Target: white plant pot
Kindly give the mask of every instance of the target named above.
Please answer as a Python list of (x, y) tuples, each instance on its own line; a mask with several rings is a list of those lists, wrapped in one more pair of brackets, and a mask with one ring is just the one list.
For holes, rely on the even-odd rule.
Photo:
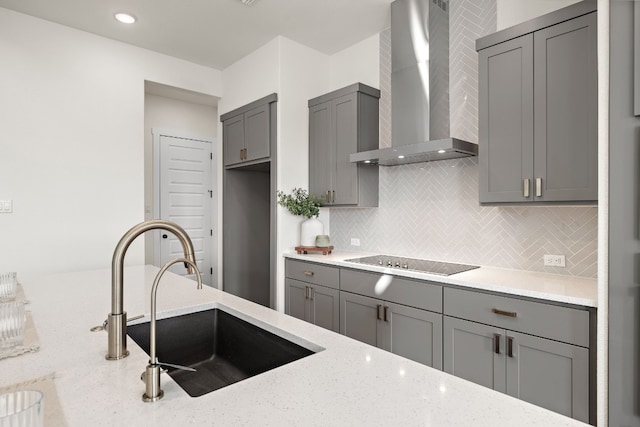
[(316, 236), (324, 234), (324, 230), (323, 223), (315, 217), (313, 217), (302, 222), (300, 226), (300, 246), (308, 246), (312, 247), (315, 246), (315, 242)]

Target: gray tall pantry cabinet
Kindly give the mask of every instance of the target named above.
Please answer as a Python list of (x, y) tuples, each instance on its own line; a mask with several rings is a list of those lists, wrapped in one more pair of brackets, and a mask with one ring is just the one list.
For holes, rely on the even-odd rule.
[(480, 166), (479, 189), (481, 203), (565, 202), (572, 203), (592, 203), (597, 201), (597, 68), (596, 1), (581, 2), (477, 40), (476, 45), (479, 61), (479, 162)]
[(222, 229), (223, 247), (223, 290), (268, 307), (275, 307), (275, 236), (276, 183), (277, 95), (274, 93), (221, 115), (223, 134), (224, 169), (223, 174), (223, 225)]
[(379, 90), (360, 83), (356, 83), (308, 101), (309, 111), (309, 191), (321, 199), (326, 206), (378, 207), (378, 167), (374, 165), (354, 164), (349, 161), (350, 154), (379, 148)]

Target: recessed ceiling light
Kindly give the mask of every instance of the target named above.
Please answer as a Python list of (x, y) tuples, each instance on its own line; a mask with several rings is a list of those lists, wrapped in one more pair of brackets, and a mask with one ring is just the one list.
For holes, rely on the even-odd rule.
[(114, 14), (115, 19), (122, 23), (127, 24), (132, 24), (136, 22), (136, 18), (132, 15), (127, 13), (121, 12), (119, 12)]
[(396, 157), (399, 159), (403, 159), (406, 157), (404, 155), (400, 155)]

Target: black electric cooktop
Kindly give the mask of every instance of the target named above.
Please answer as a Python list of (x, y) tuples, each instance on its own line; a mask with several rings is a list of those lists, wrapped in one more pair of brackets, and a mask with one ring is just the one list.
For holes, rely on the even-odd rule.
[(347, 259), (344, 261), (362, 264), (379, 266), (404, 270), (409, 270), (422, 272), (439, 275), (447, 276), (474, 269), (479, 268), (479, 266), (427, 260), (421, 259), (408, 258), (385, 255), (376, 255), (365, 257)]

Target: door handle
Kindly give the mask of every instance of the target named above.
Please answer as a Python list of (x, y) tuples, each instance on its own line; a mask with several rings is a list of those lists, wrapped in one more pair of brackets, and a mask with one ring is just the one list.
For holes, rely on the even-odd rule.
[(541, 197), (542, 195), (542, 178), (536, 178), (536, 197)]
[(389, 321), (388, 316), (388, 311), (389, 307), (388, 306), (384, 306), (383, 315), (385, 323)]
[(512, 337), (507, 337), (507, 356), (513, 358), (513, 342), (514, 338)]
[(330, 190), (327, 190), (325, 198), (327, 203), (331, 203), (331, 194)]
[(496, 354), (500, 354), (500, 341), (501, 335), (499, 334), (494, 334), (493, 341), (494, 347), (494, 351)]
[(309, 289), (311, 289), (307, 286), (305, 286), (305, 299), (310, 299), (309, 296)]
[(530, 179), (528, 178), (524, 178), (523, 181), (523, 197), (525, 198), (529, 198), (530, 194)]
[(162, 238), (165, 239), (169, 238), (168, 237), (167, 234), (162, 234)]
[(382, 307), (382, 305), (381, 304), (377, 304), (376, 307), (376, 312), (377, 320), (382, 320), (380, 312), (380, 310)]
[(330, 192), (332, 193), (331, 199), (331, 203), (335, 203), (335, 191)]

